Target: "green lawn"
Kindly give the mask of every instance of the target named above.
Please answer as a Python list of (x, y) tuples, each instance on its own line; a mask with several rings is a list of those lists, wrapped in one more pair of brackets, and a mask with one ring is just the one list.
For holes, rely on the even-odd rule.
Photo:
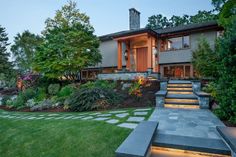
[[(109, 124), (103, 121), (75, 120), (28, 120), (16, 119), (0, 118), (0, 156), (3, 157), (108, 157), (115, 156), (115, 151), (118, 147), (129, 134), (132, 130), (131, 129), (121, 128), (115, 125)], [(31, 113), (29, 115), (48, 114), (48, 113)], [(152, 111), (150, 111), (146, 118), (150, 115)], [(11, 114), (18, 114), (20, 113), (14, 112)], [(61, 113), (66, 115), (68, 113)], [(23, 116), (26, 113), (22, 113)]]

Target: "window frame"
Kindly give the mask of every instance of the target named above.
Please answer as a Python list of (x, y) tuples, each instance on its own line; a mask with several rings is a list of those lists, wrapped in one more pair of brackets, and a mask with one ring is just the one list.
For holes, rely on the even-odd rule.
[[(164, 41), (169, 41), (168, 40), (168, 39), (177, 38), (181, 37), (182, 39), (182, 48), (178, 49), (166, 49), (165, 51), (165, 48), (166, 44), (168, 48), (168, 42), (165, 43), (164, 46), (164, 50), (160, 51), (161, 52), (177, 51), (182, 50), (191, 49), (191, 36), (189, 35), (183, 35), (181, 36), (177, 36), (169, 38), (165, 38)], [(189, 47), (185, 47), (184, 49), (184, 37), (185, 37), (188, 36), (189, 38)], [(160, 45), (161, 47), (161, 42)]]

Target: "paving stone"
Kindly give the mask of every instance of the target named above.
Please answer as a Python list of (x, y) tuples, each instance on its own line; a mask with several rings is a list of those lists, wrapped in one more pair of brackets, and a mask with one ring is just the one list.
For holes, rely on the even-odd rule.
[(110, 118), (104, 117), (98, 117), (100, 118), (96, 118), (93, 120), (99, 121), (103, 121), (108, 119)]
[(134, 129), (136, 128), (138, 124), (132, 123), (122, 123), (118, 125), (117, 126), (125, 128)]
[(66, 117), (56, 117), (55, 120), (57, 120), (65, 118)]
[(108, 113), (114, 114), (128, 112), (126, 111), (111, 111)]
[(60, 114), (58, 114), (49, 114), (46, 116), (56, 116)]
[(168, 118), (172, 120), (177, 120), (179, 118), (176, 116), (172, 116)]
[(122, 114), (117, 114), (114, 116), (121, 118), (123, 118), (129, 115), (129, 113), (120, 113)]
[(148, 108), (144, 109), (136, 109), (133, 111), (150, 111), (151, 109), (152, 108)]
[(86, 117), (82, 118), (82, 120), (86, 120), (93, 119), (93, 117), (91, 116)]
[(127, 121), (130, 122), (140, 122), (144, 120), (146, 118), (144, 117), (129, 117)]
[(49, 118), (45, 118), (45, 120), (55, 119), (53, 118), (55, 117), (47, 117)]
[(99, 112), (90, 114), (91, 116), (94, 115), (98, 115), (102, 113)]
[(111, 119), (105, 122), (112, 124), (115, 124), (119, 122), (119, 120), (115, 119)]
[(107, 117), (112, 115), (110, 114), (101, 114), (96, 116), (100, 117)]
[(43, 117), (37, 117), (36, 119), (38, 120), (43, 119), (45, 118)]
[(134, 115), (138, 116), (139, 115), (143, 116), (141, 115), (147, 115), (149, 113), (147, 112), (134, 112)]
[(30, 119), (31, 120), (37, 118), (35, 117), (29, 117), (26, 119)]

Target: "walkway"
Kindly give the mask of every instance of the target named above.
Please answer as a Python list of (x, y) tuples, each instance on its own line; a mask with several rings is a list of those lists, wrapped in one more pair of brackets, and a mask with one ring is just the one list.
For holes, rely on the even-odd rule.
[(159, 123), (158, 130), (157, 130), (153, 145), (156, 146), (163, 146), (173, 148), (184, 149), (188, 149), (198, 151), (207, 151), (210, 153), (221, 153), (225, 154), (229, 153), (229, 150), (223, 142), (220, 136), (216, 130), (216, 126), (225, 126), (211, 111), (203, 109), (196, 110), (184, 109), (176, 109), (160, 108), (156, 108), (150, 117), (148, 121), (158, 121)]

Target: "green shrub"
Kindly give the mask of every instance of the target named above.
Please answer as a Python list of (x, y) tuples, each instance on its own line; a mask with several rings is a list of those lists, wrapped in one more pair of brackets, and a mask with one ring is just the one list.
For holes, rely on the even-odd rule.
[(58, 84), (50, 84), (48, 87), (48, 93), (51, 95), (55, 95), (59, 92), (60, 88), (60, 85)]
[(42, 87), (38, 88), (36, 94), (35, 99), (34, 97), (35, 102), (39, 102), (43, 100), (47, 97), (46, 90), (45, 88), (40, 88)]
[(210, 82), (210, 83), (205, 86), (207, 87), (203, 87), (202, 90), (205, 92), (210, 93), (213, 98), (216, 98), (217, 92), (217, 86), (214, 82)]
[(2, 106), (3, 105), (6, 105), (6, 102), (11, 99), (11, 96), (7, 95), (4, 95), (1, 101)]
[(69, 100), (69, 106), (70, 110), (75, 111), (87, 111), (99, 109), (104, 109), (119, 102), (120, 98), (113, 90), (109, 89), (104, 89), (95, 87), (93, 88), (82, 88), (77, 91), (73, 93)]
[(95, 88), (95, 87), (103, 89), (114, 89), (116, 87), (116, 83), (115, 81), (111, 82), (110, 82), (106, 80), (97, 80), (94, 82), (90, 82), (90, 81), (80, 86), (80, 88)]
[(61, 89), (57, 95), (59, 97), (68, 97), (69, 96), (74, 92), (76, 88), (75, 87), (71, 85), (68, 85), (62, 88)]

